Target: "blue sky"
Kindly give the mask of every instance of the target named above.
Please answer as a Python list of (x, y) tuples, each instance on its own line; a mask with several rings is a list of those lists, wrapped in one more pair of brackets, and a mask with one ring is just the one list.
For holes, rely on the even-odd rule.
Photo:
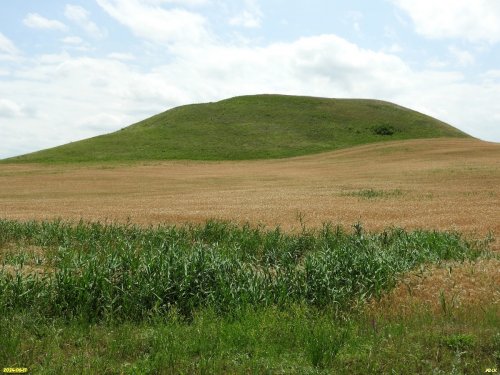
[(81, 1), (0, 0), (0, 159), (116, 130), (149, 116), (182, 104), (213, 101), (237, 95), (264, 93), (276, 93), (333, 97), (358, 97), (388, 100), (437, 117), (481, 139), (500, 143), (500, 0), (374, 0), (370, 1), (312, 0), (95, 0)]

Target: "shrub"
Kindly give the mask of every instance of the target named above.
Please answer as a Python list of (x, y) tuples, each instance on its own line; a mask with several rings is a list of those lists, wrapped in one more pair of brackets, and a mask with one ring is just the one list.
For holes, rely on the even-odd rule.
[(475, 343), (475, 337), (471, 335), (467, 334), (453, 334), (455, 335), (451, 335), (444, 338), (444, 344), (451, 349), (456, 351), (461, 350), (470, 349)]
[(395, 129), (391, 126), (387, 125), (379, 125), (372, 128), (373, 133), (377, 135), (388, 136), (390, 136), (394, 134), (395, 133)]

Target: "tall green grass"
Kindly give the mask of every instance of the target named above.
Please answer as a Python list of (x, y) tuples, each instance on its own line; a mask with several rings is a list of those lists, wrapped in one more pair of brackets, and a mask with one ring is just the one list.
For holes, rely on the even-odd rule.
[(379, 233), (368, 233), (357, 223), (351, 232), (339, 226), (326, 225), (316, 230), (302, 228), (301, 233), (291, 234), (259, 227), (237, 226), (226, 222), (210, 221), (198, 226), (164, 226), (141, 228), (136, 226), (80, 222), (74, 225), (60, 221), (44, 222), (21, 222), (0, 220), (0, 313), (29, 311), (48, 318), (81, 319), (86, 322), (109, 321), (141, 321), (167, 315), (173, 311), (189, 319), (199, 310), (208, 308), (223, 316), (236, 314), (249, 308), (283, 307), (295, 304), (332, 309), (339, 313), (347, 311), (366, 300), (380, 295), (395, 284), (398, 275), (423, 263), (476, 258), (486, 247), (486, 243), (467, 241), (459, 233), (416, 230), (409, 232), (395, 227)]

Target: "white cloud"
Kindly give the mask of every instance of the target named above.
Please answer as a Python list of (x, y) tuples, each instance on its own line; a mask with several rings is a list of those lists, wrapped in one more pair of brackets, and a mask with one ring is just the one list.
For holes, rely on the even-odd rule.
[(495, 70), (490, 70), (486, 72), (482, 75), (485, 80), (488, 81), (496, 81), (496, 80), (500, 81), (500, 70), (494, 69)]
[(16, 47), (10, 39), (0, 32), (0, 52), (3, 52), (9, 55), (15, 55), (19, 53), (18, 49)]
[(89, 18), (90, 13), (84, 8), (80, 6), (68, 4), (65, 8), (65, 16), (70, 20), (74, 22), (86, 31), (87, 34), (95, 38), (102, 38), (106, 33), (102, 30), (92, 21)]
[(124, 61), (128, 61), (135, 60), (136, 59), (134, 55), (127, 53), (118, 53), (114, 52), (116, 53), (111, 53), (107, 55), (108, 58), (118, 60)]
[(396, 54), (404, 51), (403, 47), (397, 43), (392, 43), (390, 46), (383, 48), (383, 52), (391, 53), (392, 54)]
[(40, 29), (54, 30), (65, 31), (67, 28), (65, 24), (59, 21), (55, 20), (51, 20), (44, 17), (36, 13), (29, 13), (23, 20), (23, 24), (31, 28)]
[(184, 6), (200, 6), (207, 5), (211, 3), (211, 0), (143, 0), (142, 2), (156, 5), (165, 3), (168, 4), (178, 4)]
[(364, 17), (363, 13), (355, 11), (351, 11), (347, 13), (346, 18), (347, 22), (351, 24), (353, 28), (357, 33), (361, 32), (361, 21), (362, 21)]
[(278, 43), (263, 47), (231, 47), (219, 45), (209, 45), (180, 51), (179, 59), (168, 65), (156, 69), (157, 73), (164, 77), (184, 77), (175, 81), (174, 86), (189, 94), (193, 101), (207, 101), (242, 94), (271, 92), (304, 95), (339, 97), (383, 97), (388, 98), (394, 93), (411, 83), (412, 72), (401, 59), (392, 55), (360, 48), (356, 45), (334, 35), (324, 35), (316, 37), (302, 38), (292, 43)]
[(11, 100), (0, 98), (0, 117), (9, 118), (15, 118), (27, 116), (31, 114), (31, 111), (23, 106)]
[(261, 25), (263, 14), (261, 10), (259, 5), (256, 0), (245, 0), (244, 9), (243, 11), (229, 19), (229, 24), (234, 26), (238, 26), (248, 28), (259, 28)]
[(118, 114), (99, 113), (95, 115), (85, 117), (82, 119), (77, 121), (77, 126), (81, 128), (87, 129), (91, 131), (95, 131), (99, 133), (103, 133), (108, 132), (112, 129), (115, 129), (121, 126), (129, 125), (123, 122), (126, 116)]
[(475, 63), (475, 59), (473, 55), (468, 51), (457, 48), (458, 47), (451, 46), (450, 48), (449, 46), (449, 51), (452, 55), (454, 59), (455, 62), (460, 66), (466, 67)]
[(450, 66), (449, 62), (437, 58), (433, 58), (426, 62), (427, 67), (431, 68), (432, 69), (440, 69), (445, 68)]
[(80, 37), (74, 36), (69, 36), (62, 39), (62, 41), (63, 43), (73, 45), (79, 45), (83, 43), (83, 41)]
[(77, 51), (84, 52), (92, 50), (92, 48), (90, 44), (86, 42), (81, 38), (76, 36), (69, 36), (62, 39), (61, 40), (64, 45), (63, 48), (65, 50), (72, 50)]
[(205, 18), (201, 15), (180, 9), (165, 9), (156, 4), (142, 2), (138, 0), (97, 0), (97, 2), (109, 15), (130, 29), (136, 36), (158, 43), (165, 44), (188, 43), (200, 43), (205, 42), (209, 39), (209, 35)]
[[(0, 102), (2, 117), (0, 158), (49, 147), (115, 130), (147, 117), (167, 108), (181, 104), (190, 99), (163, 78), (150, 73), (141, 73), (116, 60), (73, 57), (67, 53), (51, 55), (45, 55), (34, 58), (28, 64), (17, 67), (16, 72), (0, 85), (0, 98), (10, 98)], [(34, 108), (38, 108), (36, 120), (26, 108), (17, 103), (29, 103)]]
[(233, 17), (229, 20), (229, 24), (235, 26), (239, 26), (249, 28), (256, 28), (260, 27), (261, 23), (261, 18), (257, 15), (246, 10), (241, 13)]
[(467, 40), (471, 42), (482, 42), (495, 43), (500, 42), (500, 1), (496, 0), (441, 0), (437, 1), (433, 0), (390, 0), (410, 16), (418, 33), (430, 38), (459, 38)]

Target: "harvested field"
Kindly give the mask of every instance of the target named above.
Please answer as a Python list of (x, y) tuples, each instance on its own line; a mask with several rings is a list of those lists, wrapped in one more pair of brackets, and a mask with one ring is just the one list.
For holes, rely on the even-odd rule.
[(433, 265), (409, 273), (402, 278), (396, 287), (381, 300), (370, 304), (368, 310), (377, 311), (386, 315), (397, 314), (408, 315), (415, 311), (415, 306), (421, 306), (435, 313), (447, 313), (462, 307), (500, 305), (500, 259), (492, 259), (482, 259), (472, 262), (445, 262), (439, 266)]
[(143, 224), (198, 222), (214, 218), (281, 226), (287, 230), (300, 227), (299, 219), (309, 226), (316, 226), (328, 221), (348, 225), (360, 220), (367, 229), (379, 229), (389, 226), (416, 227), (446, 230), (453, 229), (483, 235), (491, 231), (496, 234), (500, 233), (500, 145), (469, 139), (435, 139), (382, 143), (304, 157), (263, 161), (217, 162), (178, 161), (129, 165), (106, 164), (102, 165), (0, 165), (0, 217), (25, 220), (57, 218), (68, 220), (130, 221)]

